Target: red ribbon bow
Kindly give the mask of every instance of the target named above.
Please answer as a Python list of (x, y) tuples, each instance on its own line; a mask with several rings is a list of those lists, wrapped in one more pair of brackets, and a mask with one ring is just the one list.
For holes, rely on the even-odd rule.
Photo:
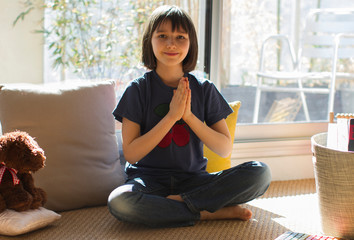
[(16, 174), (17, 174), (18, 171), (16, 169), (5, 167), (7, 166), (3, 163), (1, 163), (0, 166), (0, 184), (2, 181), (2, 179), (6, 169), (11, 173), (13, 180), (13, 184), (15, 185), (19, 184), (20, 181)]

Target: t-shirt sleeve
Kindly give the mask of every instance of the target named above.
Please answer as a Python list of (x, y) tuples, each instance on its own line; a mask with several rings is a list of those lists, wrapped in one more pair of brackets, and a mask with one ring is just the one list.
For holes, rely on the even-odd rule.
[(204, 81), (205, 103), (205, 121), (208, 126), (210, 126), (214, 124), (222, 119), (224, 119), (230, 114), (233, 112), (232, 108), (230, 107), (228, 103), (225, 99), (212, 82), (208, 81), (206, 81), (205, 83)]
[(141, 124), (142, 116), (143, 115), (142, 108), (143, 110), (142, 104), (141, 95), (139, 87), (137, 83), (133, 81), (128, 85), (123, 94), (119, 102), (113, 112), (113, 114), (116, 119), (117, 120), (121, 122), (123, 118), (126, 118), (136, 123)]

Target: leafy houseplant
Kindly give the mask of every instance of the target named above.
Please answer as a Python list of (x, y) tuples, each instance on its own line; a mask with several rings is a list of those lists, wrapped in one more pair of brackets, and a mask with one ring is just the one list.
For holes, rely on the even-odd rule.
[(26, 15), (30, 14), (32, 10), (40, 8), (45, 12), (45, 19), (43, 19), (43, 28), (35, 32), (44, 34), (45, 42), (50, 52), (53, 59), (53, 68), (60, 68), (61, 74), (61, 80), (65, 80), (68, 73), (72, 73), (76, 77), (86, 79), (119, 78), (125, 78), (134, 70), (141, 70), (140, 61), (140, 39), (142, 35), (144, 24), (154, 8), (165, 3), (173, 4), (177, 1), (139, 0), (133, 0), (127, 1), (114, 0), (23, 0), (24, 11), (20, 13), (14, 21), (14, 26), (19, 21), (24, 19)]

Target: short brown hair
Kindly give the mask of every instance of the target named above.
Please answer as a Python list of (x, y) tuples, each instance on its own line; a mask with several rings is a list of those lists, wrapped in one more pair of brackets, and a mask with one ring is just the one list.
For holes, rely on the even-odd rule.
[(171, 21), (173, 30), (180, 28), (180, 27), (188, 33), (190, 43), (189, 50), (187, 55), (183, 61), (183, 72), (189, 72), (194, 70), (196, 66), (198, 55), (198, 42), (195, 28), (193, 23), (189, 15), (185, 11), (180, 8), (176, 6), (169, 6), (165, 5), (158, 8), (154, 10), (148, 21), (148, 23), (145, 29), (142, 42), (142, 62), (146, 68), (153, 70), (156, 69), (157, 65), (155, 54), (154, 56), (151, 40), (154, 32), (163, 22), (167, 21)]

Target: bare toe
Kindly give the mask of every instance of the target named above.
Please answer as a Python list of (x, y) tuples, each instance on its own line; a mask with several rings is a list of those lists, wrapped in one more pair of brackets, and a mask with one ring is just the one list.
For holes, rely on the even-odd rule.
[(252, 211), (246, 208), (244, 208), (242, 207), (238, 205), (234, 207), (234, 212), (237, 219), (238, 217), (238, 219), (246, 221), (251, 219), (252, 217)]

